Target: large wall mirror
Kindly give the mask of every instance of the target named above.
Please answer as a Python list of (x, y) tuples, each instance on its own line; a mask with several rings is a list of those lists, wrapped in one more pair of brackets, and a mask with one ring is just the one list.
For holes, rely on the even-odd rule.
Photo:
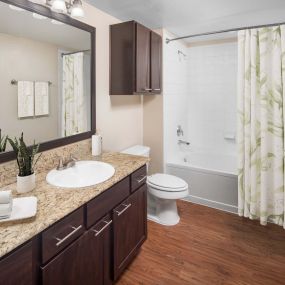
[[(26, 143), (31, 144), (35, 141), (41, 144), (41, 151), (90, 137), (95, 130), (95, 37), (95, 29), (87, 25), (73, 19), (68, 16), (51, 12), (48, 8), (22, 0), (0, 1), (0, 127), (2, 136), (17, 137), (23, 132)], [(8, 143), (6, 149), (0, 153), (0, 161), (5, 161), (14, 158)]]

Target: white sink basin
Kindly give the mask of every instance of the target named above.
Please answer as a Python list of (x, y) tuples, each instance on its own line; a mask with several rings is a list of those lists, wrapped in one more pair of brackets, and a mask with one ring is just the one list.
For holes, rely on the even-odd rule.
[(107, 180), (113, 176), (115, 172), (115, 170), (113, 166), (107, 163), (96, 161), (78, 161), (74, 166), (64, 170), (59, 170), (61, 171), (55, 169), (50, 171), (47, 175), (46, 179), (48, 183), (54, 186), (65, 188), (78, 188), (92, 186), (103, 182)]

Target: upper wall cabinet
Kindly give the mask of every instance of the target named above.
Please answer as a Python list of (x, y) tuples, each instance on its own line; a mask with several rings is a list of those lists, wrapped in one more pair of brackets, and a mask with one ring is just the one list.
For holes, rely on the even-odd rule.
[(110, 26), (110, 59), (111, 63), (110, 74), (110, 95), (124, 95), (147, 94), (160, 94), (162, 87), (162, 40), (161, 36), (153, 32), (149, 29), (134, 21), (126, 22)]

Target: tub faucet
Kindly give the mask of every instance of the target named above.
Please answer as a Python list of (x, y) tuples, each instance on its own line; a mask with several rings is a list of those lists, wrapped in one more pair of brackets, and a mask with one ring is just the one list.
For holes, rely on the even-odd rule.
[(67, 160), (66, 160), (62, 157), (59, 158), (59, 162), (57, 168), (55, 169), (59, 170), (62, 170), (73, 167), (75, 166), (77, 159), (71, 155), (69, 156), (71, 157)]
[(179, 126), (178, 124), (177, 129), (177, 136), (180, 137), (178, 136), (183, 136), (184, 134), (183, 130), (180, 124)]
[(178, 143), (179, 145), (184, 144), (188, 146), (190, 145), (190, 142), (183, 140), (178, 140)]

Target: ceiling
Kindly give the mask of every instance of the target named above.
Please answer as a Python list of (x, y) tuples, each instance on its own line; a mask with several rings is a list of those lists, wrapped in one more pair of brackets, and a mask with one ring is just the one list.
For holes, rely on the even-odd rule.
[(91, 4), (123, 21), (130, 20), (135, 20), (153, 29), (164, 28), (170, 32), (178, 36), (182, 36), (192, 34), (239, 27), (281, 22), (285, 22), (285, 0), (86, 0)]
[(39, 20), (33, 17), (31, 12), (27, 11), (16, 11), (9, 8), (9, 5), (0, 1), (0, 33), (4, 33), (7, 34), (31, 39), (56, 45), (57, 46), (65, 48), (67, 50), (83, 50), (90, 49), (90, 33), (71, 26), (65, 24), (59, 25), (52, 24), (50, 19)]

